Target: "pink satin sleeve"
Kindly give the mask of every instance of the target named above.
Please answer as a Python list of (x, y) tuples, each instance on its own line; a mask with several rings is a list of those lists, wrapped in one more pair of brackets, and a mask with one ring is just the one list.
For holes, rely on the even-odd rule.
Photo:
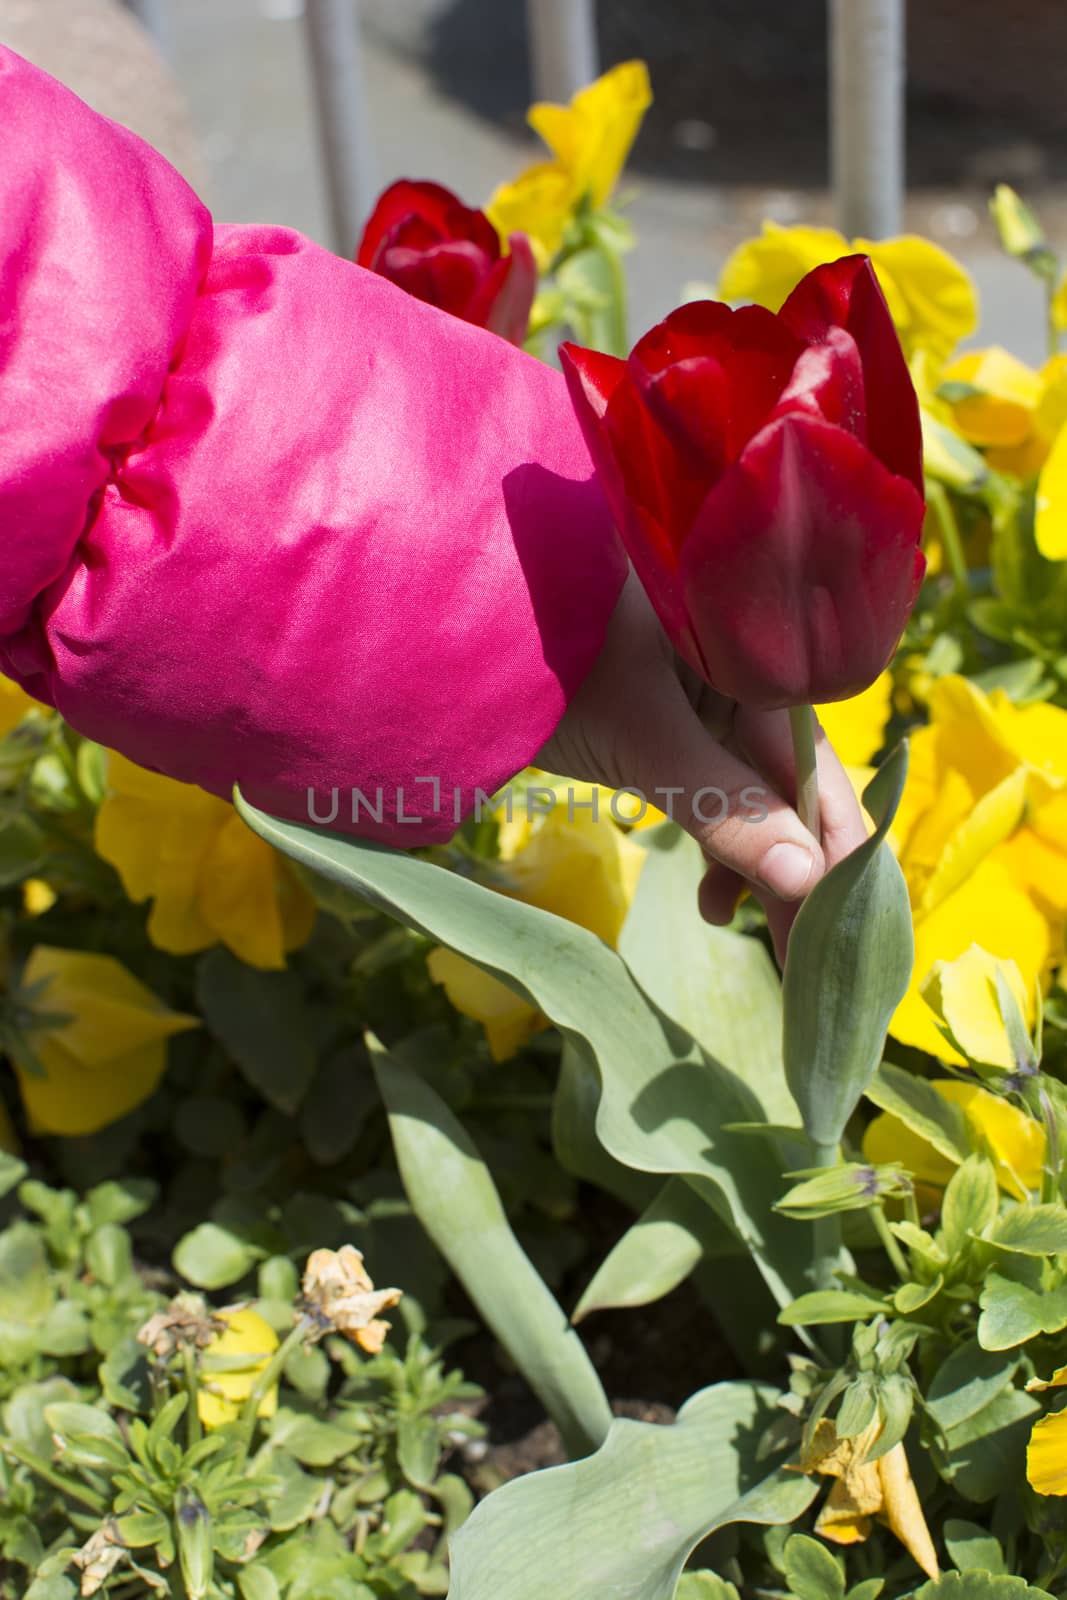
[(290, 230), (270, 227), (218, 227), (166, 161), (10, 51), (0, 51), (0, 619), (0, 667), (85, 733), (144, 764), (228, 797), (235, 780), (260, 807), (412, 847), (449, 836), (479, 790), (492, 791), (530, 760), (551, 732), (597, 654), (626, 569), (560, 376), (493, 336), (434, 310)]

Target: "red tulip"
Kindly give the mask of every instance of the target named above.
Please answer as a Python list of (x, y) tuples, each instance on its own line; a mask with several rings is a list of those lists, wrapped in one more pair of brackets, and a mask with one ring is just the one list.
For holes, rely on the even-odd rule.
[(918, 402), (889, 313), (869, 259), (854, 255), (813, 270), (778, 312), (699, 301), (676, 310), (642, 339), (626, 361), (565, 344), (561, 352), (570, 392), (600, 479), (634, 566), (678, 651), (723, 694), (760, 708), (828, 702), (853, 695), (871, 684), (891, 658), (918, 592), (925, 566), (919, 545), (924, 506)]
[(357, 263), (383, 276), (419, 299), (498, 334), (519, 346), (524, 341), (536, 287), (536, 267), (528, 238), (519, 232), (509, 238), (509, 254), (504, 257), (496, 230), (482, 211), (466, 207), (451, 191), (435, 183), (400, 180), (383, 192), (365, 229), (356, 257)]

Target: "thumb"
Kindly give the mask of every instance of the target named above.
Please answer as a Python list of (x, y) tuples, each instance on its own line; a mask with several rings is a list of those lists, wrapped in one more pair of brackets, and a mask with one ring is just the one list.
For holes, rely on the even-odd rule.
[(806, 896), (826, 867), (822, 850), (794, 810), (758, 771), (727, 750), (708, 733), (676, 679), (669, 691), (657, 681), (654, 702), (634, 705), (618, 763), (624, 786), (632, 787), (682, 825), (697, 840), (706, 857), (780, 900), (795, 901)]

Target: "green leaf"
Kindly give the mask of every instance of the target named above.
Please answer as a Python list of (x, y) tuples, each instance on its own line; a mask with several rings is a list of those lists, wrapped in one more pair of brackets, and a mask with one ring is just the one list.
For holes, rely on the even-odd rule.
[(707, 924), (699, 913), (698, 888), (707, 865), (696, 841), (676, 824), (668, 822), (635, 837), (646, 846), (647, 856), (619, 942), (619, 951), (641, 988), (663, 1014), (682, 1026), (709, 1055), (743, 1077), (760, 1104), (762, 1122), (790, 1125), (795, 1121), (795, 1105), (786, 1082), (782, 1051), (782, 987), (768, 951), (759, 940)]
[(989, 471), (984, 458), (924, 406), (921, 411), (924, 463), (924, 470), (932, 478), (952, 488), (972, 494), (979, 490), (988, 479)]
[(94, 1230), (108, 1224), (123, 1225), (145, 1214), (157, 1198), (159, 1187), (154, 1181), (125, 1178), (118, 1181), (109, 1181), (94, 1187), (86, 1197), (90, 1225)]
[(623, 357), (628, 353), (625, 314), (625, 281), (615, 252), (594, 245), (578, 251), (563, 263), (556, 274), (556, 282), (566, 298), (566, 314), (580, 342), (590, 348)]
[(971, 1236), (980, 1236), (996, 1217), (999, 1201), (999, 1194), (994, 1166), (986, 1155), (975, 1154), (968, 1157), (952, 1176), (945, 1189), (941, 1215), (940, 1244), (951, 1259), (969, 1242)]
[(1067, 1285), (1041, 1293), (991, 1272), (985, 1279), (980, 1296), (981, 1311), (977, 1332), (979, 1342), (984, 1349), (994, 1351), (1010, 1349), (1022, 1344), (1042, 1333), (1053, 1334), (1067, 1327)]
[(972, 1153), (961, 1108), (938, 1094), (931, 1081), (884, 1061), (877, 1071), (866, 1091), (866, 1097), (882, 1110), (892, 1114), (952, 1163), (961, 1164)]
[(904, 741), (881, 767), (863, 797), (878, 826), (870, 838), (825, 875), (803, 903), (791, 931), (783, 982), (785, 1072), (808, 1134), (821, 1148), (836, 1149), (846, 1124), (880, 1063), (889, 1021), (907, 989), (913, 962), (912, 923), (908, 893), (900, 867), (884, 841), (899, 802), (907, 769), (907, 747)]
[(924, 1584), (913, 1593), (912, 1600), (1049, 1600), (1048, 1592), (1029, 1585), (1022, 1577), (1000, 1575), (978, 1570), (950, 1572)]
[(684, 1572), (676, 1588), (674, 1600), (739, 1600), (739, 1593), (735, 1585), (711, 1571)]
[(77, 1590), (74, 1584), (64, 1576), (50, 1575), (36, 1579), (25, 1593), (23, 1600), (77, 1600)]
[(784, 1547), (783, 1557), (786, 1577), (792, 1592), (800, 1600), (842, 1600), (846, 1588), (842, 1567), (826, 1547), (814, 1538), (799, 1533), (789, 1538)]
[(983, 1349), (975, 1339), (970, 1339), (953, 1351), (934, 1373), (926, 1397), (926, 1407), (942, 1428), (948, 1431), (981, 1412), (1012, 1380), (1019, 1365), (1019, 1356)]
[(801, 1296), (780, 1313), (778, 1321), (785, 1326), (808, 1326), (865, 1320), (888, 1309), (885, 1300), (872, 1292), (866, 1293), (850, 1290), (828, 1290), (812, 1292)]
[(401, 1470), (408, 1482), (417, 1488), (427, 1490), (431, 1488), (441, 1453), (440, 1433), (437, 1421), (431, 1416), (400, 1416), (397, 1425), (397, 1457)]
[(580, 1454), (597, 1447), (610, 1427), (611, 1414), (600, 1381), (576, 1333), (514, 1236), (488, 1170), (470, 1138), (440, 1098), (424, 1081), (370, 1040), (371, 1058), (388, 1116), (401, 1177), (414, 1212), (463, 1285), (489, 1327), (511, 1355), (561, 1431), (569, 1451)]
[(281, 1600), (281, 1592), (275, 1579), (269, 1568), (260, 1563), (239, 1569), (237, 1578), (242, 1600)]
[(997, 1219), (988, 1238), (1003, 1249), (1027, 1255), (1040, 1256), (1067, 1252), (1067, 1209), (1058, 1204), (1018, 1205), (1006, 1211)]
[(375, 1536), (380, 1554), (387, 1558), (398, 1556), (419, 1536), (426, 1524), (426, 1511), (420, 1495), (403, 1488), (388, 1497), (382, 1507), (382, 1528)]
[(280, 1447), (301, 1464), (309, 1466), (328, 1466), (356, 1450), (360, 1442), (358, 1434), (318, 1419), (313, 1415), (281, 1407), (277, 1412), (271, 1424), (271, 1443), (274, 1448)]
[(19, 1185), (25, 1178), (28, 1168), (25, 1162), (4, 1150), (0, 1150), (0, 1199)]
[(269, 1510), (271, 1528), (277, 1532), (285, 1532), (302, 1526), (312, 1517), (314, 1509), (321, 1501), (323, 1490), (323, 1478), (303, 1471), (292, 1457), (272, 1448), (269, 1464), (269, 1473), (281, 1486), (270, 1495)]
[(998, 1539), (986, 1528), (964, 1519), (950, 1518), (944, 1523), (943, 1532), (945, 1544), (954, 1565), (960, 1571), (979, 1570), (994, 1574), (1005, 1574), (1008, 1568)]
[(774, 1391), (738, 1383), (717, 1385), (692, 1397), (669, 1427), (616, 1419), (603, 1446), (592, 1458), (511, 1481), (482, 1502), (452, 1542), (452, 1600), (586, 1600), (599, 1594), (615, 1600), (671, 1600), (687, 1556), (701, 1539), (728, 1523), (789, 1524), (803, 1514), (819, 1490), (813, 1479), (770, 1468), (760, 1455), (763, 1435), (773, 1416)]
[(243, 1278), (266, 1252), (215, 1223), (207, 1222), (199, 1225), (180, 1239), (173, 1253), (174, 1268), (184, 1279), (200, 1288), (213, 1290), (229, 1286)]
[(702, 1258), (707, 1245), (718, 1240), (724, 1225), (685, 1181), (670, 1178), (634, 1225), (625, 1233), (598, 1268), (575, 1309), (572, 1320), (576, 1324), (592, 1312), (608, 1308), (631, 1308), (649, 1304), (668, 1294), (690, 1274)]
[(990, 1501), (1001, 1493), (1006, 1483), (1022, 1482), (1025, 1471), (1025, 1453), (1034, 1415), (1041, 1410), (1040, 1402), (1022, 1391), (1011, 1388), (1003, 1391), (980, 1411), (947, 1433), (948, 1457), (944, 1475), (965, 1498), (978, 1502)]
[(197, 998), (208, 1029), (219, 1039), (250, 1083), (278, 1110), (290, 1114), (297, 1111), (315, 1075), (316, 1061), (313, 1027), (307, 1011), (303, 981), (295, 971), (269, 972), (249, 967), (220, 945), (200, 958), (197, 970)]
[(312, 871), (338, 883), (436, 941), (446, 943), (501, 980), (549, 1017), (599, 1071), (601, 1092), (596, 1121), (598, 1137), (610, 1156), (627, 1167), (689, 1178), (745, 1242), (778, 1301), (786, 1304), (805, 1283), (811, 1257), (795, 1225), (772, 1213), (781, 1188), (779, 1163), (768, 1143), (728, 1132), (728, 1124), (760, 1120), (761, 1109), (742, 1074), (700, 1051), (686, 1033), (647, 1002), (621, 958), (587, 930), (405, 853), (273, 819), (249, 806), (237, 792), (234, 804), (253, 830)]

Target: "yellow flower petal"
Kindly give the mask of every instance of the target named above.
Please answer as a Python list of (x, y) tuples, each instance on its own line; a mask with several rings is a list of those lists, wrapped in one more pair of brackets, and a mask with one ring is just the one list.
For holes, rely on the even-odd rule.
[(757, 303), (777, 312), (803, 277), (817, 266), (838, 259), (849, 252), (848, 240), (836, 230), (805, 227), (782, 227), (770, 221), (764, 221), (761, 236), (741, 244), (727, 260), (719, 279), (718, 292), (723, 300)]
[(13, 730), (27, 713), (34, 708), (40, 709), (39, 703), (26, 694), (18, 685), (0, 673), (0, 738)]
[(1035, 539), (1039, 551), (1047, 560), (1056, 561), (1067, 559), (1067, 425), (1059, 432), (1040, 474), (1038, 482), (1036, 502)]
[(486, 208), (486, 214), (504, 242), (515, 232), (525, 233), (529, 238), (540, 271), (544, 272), (561, 247), (567, 221), (582, 199), (571, 175), (557, 163), (538, 163), (528, 168), (514, 180), (498, 187)]
[(95, 840), (98, 853), (118, 869), (126, 892), (133, 901), (153, 900), (147, 931), (155, 946), (175, 954), (191, 954), (221, 942), (248, 964), (268, 970), (285, 966), (285, 951), (298, 947), (310, 934), (315, 915), (314, 901), (283, 858), (244, 826), (230, 804), (197, 788), (142, 769), (113, 752), (108, 759), (109, 792), (97, 814)]
[(884, 741), (884, 733), (891, 711), (892, 675), (884, 671), (868, 689), (850, 699), (816, 707), (821, 724), (842, 763), (847, 766), (864, 766), (878, 753)]
[[(256, 1312), (247, 1306), (223, 1309), (217, 1314), (227, 1325), (204, 1349), (200, 1357), (200, 1382), (197, 1399), (198, 1412), (204, 1427), (209, 1430), (237, 1420), (257, 1381), (268, 1365), (279, 1344), (278, 1338), (268, 1323)], [(273, 1416), (277, 1408), (278, 1388), (276, 1383), (265, 1394), (257, 1409), (257, 1415), (262, 1418)], [(212, 1370), (212, 1358), (226, 1358), (227, 1364), (223, 1370)], [(238, 1367), (229, 1366), (229, 1358), (246, 1357), (248, 1362)]]
[(943, 1038), (921, 993), (922, 983), (938, 961), (952, 961), (976, 942), (999, 959), (1014, 961), (1028, 990), (1034, 987), (1045, 973), (1052, 946), (1048, 923), (1027, 893), (1019, 888), (1002, 863), (991, 857), (928, 915), (915, 923), (915, 959), (910, 986), (889, 1027), (896, 1040), (951, 1062), (962, 1064), (962, 1059)]
[(883, 1492), (883, 1519), (920, 1568), (932, 1579), (938, 1579), (939, 1571), (933, 1542), (911, 1474), (903, 1443), (898, 1443), (876, 1461)]
[(1033, 998), (1027, 992), (1014, 961), (999, 961), (978, 945), (973, 944), (954, 961), (938, 961), (922, 985), (923, 998), (948, 1029), (969, 1060), (999, 1067), (1010, 1073), (1016, 1065), (997, 989), (997, 973), (1001, 974), (1014, 996), (1021, 1015), (1029, 1024), (1033, 1011)]
[(998, 345), (986, 349), (965, 353), (944, 370), (943, 381), (966, 384), (981, 392), (951, 403), (955, 424), (967, 441), (980, 446), (1019, 446), (1027, 440), (1035, 426), (1035, 413), (1043, 392), (1039, 374)]
[(498, 1062), (509, 1059), (544, 1021), (536, 1010), (499, 980), (453, 951), (440, 947), (429, 954), (427, 964), (431, 979), (444, 987), (449, 1000), (458, 1012), (483, 1024), (493, 1059)]
[(95, 953), (59, 950), (38, 944), (31, 953), (23, 974), (24, 987), (45, 983), (35, 1006), (41, 1013), (66, 1017), (64, 1021), (33, 1029), (30, 1043), (46, 1077), (35, 1076), (16, 1066), (20, 1092), (34, 1126), (43, 1132), (71, 1136), (89, 1134), (127, 1114), (154, 1091), (167, 1065), (166, 1039), (199, 1024), (197, 1019), (171, 1011), (115, 959)]
[(595, 210), (605, 205), (616, 185), (653, 95), (645, 62), (634, 60), (619, 64), (574, 95), (568, 107), (546, 103), (534, 104), (527, 115), (530, 126), (539, 134), (571, 178), (580, 200), (587, 196)]
[(1026, 1476), (1031, 1486), (1037, 1493), (1048, 1496), (1067, 1496), (1067, 1411), (1042, 1417), (1033, 1427), (1027, 1451)]
[(872, 1119), (863, 1136), (862, 1146), (865, 1157), (873, 1164), (899, 1163), (918, 1181), (939, 1190), (946, 1186), (957, 1166), (923, 1139), (904, 1122), (891, 1113), (880, 1113)]
[(963, 339), (969, 336), (978, 325), (978, 300), (973, 281), (957, 260), (927, 239), (911, 234), (876, 242), (857, 237), (853, 242), (853, 250), (869, 253), (888, 300), (906, 353), (925, 348), (936, 358), (946, 359)]

